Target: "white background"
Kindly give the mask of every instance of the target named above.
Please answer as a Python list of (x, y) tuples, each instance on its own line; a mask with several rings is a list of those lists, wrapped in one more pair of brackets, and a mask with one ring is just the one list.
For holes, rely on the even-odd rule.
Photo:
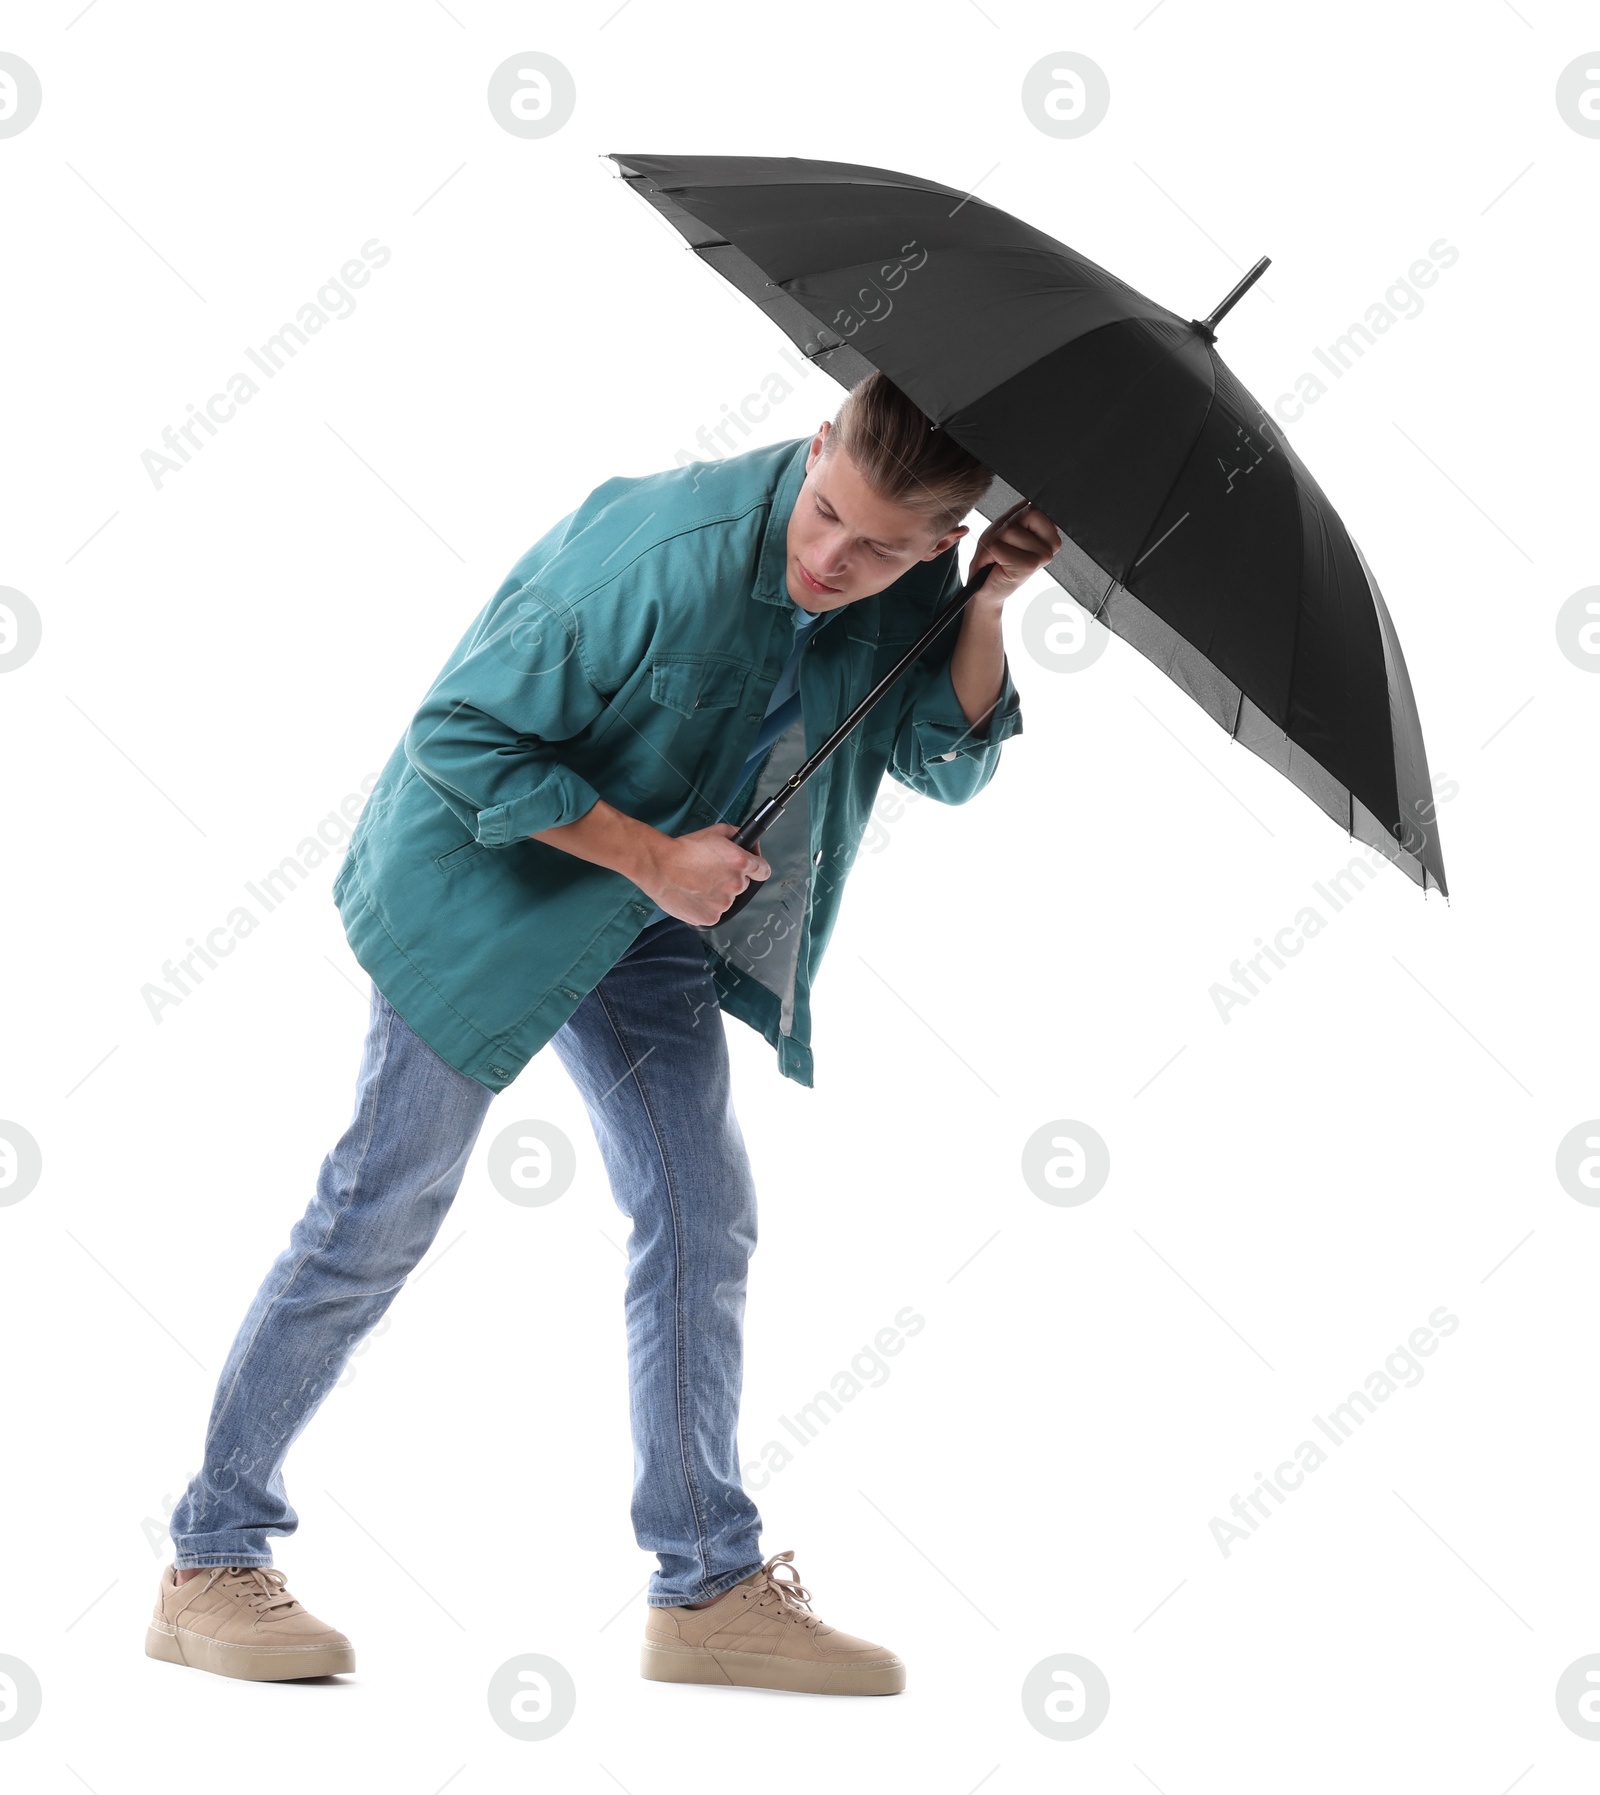
[[(1556, 1145), (1595, 1112), (1595, 680), (1558, 652), (1556, 610), (1595, 577), (1592, 362), (1597, 142), (1558, 115), (1556, 77), (1596, 39), (1588, 9), (1526, 0), (1401, 7), (973, 4), (804, 10), (640, 0), (533, 9), (474, 1), (248, 7), (14, 4), (0, 39), (44, 84), (38, 120), (0, 145), (6, 359), (1, 576), (42, 614), (41, 650), (0, 684), (7, 858), (1, 1113), (41, 1143), (39, 1186), (0, 1213), (5, 1478), (0, 1644), (42, 1680), (41, 1718), (0, 1750), (11, 1787), (31, 1791), (380, 1786), (388, 1791), (873, 1787), (1004, 1790), (1589, 1789), (1600, 1751), (1561, 1722), (1555, 1680), (1600, 1643), (1591, 1392), (1599, 1218), (1556, 1179)], [(768, 1552), (791, 1546), (823, 1617), (902, 1653), (907, 1694), (872, 1703), (658, 1686), (636, 1674), (648, 1560), (631, 1539), (620, 1218), (574, 1088), (548, 1051), (497, 1101), (437, 1247), (288, 1460), (301, 1531), (277, 1550), (301, 1597), (356, 1642), (358, 1674), (313, 1687), (236, 1685), (142, 1656), (168, 1505), (196, 1466), (216, 1370), (349, 1112), (367, 1005), (321, 869), (158, 1025), (139, 993), (383, 762), (458, 635), (527, 547), (603, 478), (658, 469), (783, 364), (783, 338), (681, 245), (600, 157), (606, 151), (833, 155), (974, 187), (1187, 317), (1207, 312), (1261, 253), (1273, 267), (1223, 324), (1218, 352), (1269, 406), (1441, 236), (1460, 260), (1286, 432), (1365, 549), (1405, 647), (1441, 803), (1449, 905), (1389, 867), (1227, 1024), (1209, 994), (1356, 852), (1339, 829), (1119, 640), (1081, 675), (1040, 667), (1005, 619), (1026, 726), (977, 800), (952, 809), (885, 787), (886, 846), (860, 857), (816, 991), (816, 1088), (785, 1082), (752, 1030), (727, 1022), (762, 1213), (749, 1297), (746, 1458), (908, 1303), (927, 1324), (873, 1387), (759, 1491)], [(374, 236), (393, 256), (337, 321), (157, 491), (139, 459)], [(1209, 1526), (1442, 1304), (1461, 1325), (1322, 1469), (1226, 1558)], [(545, 1209), (508, 1204), (482, 1168), (495, 1132), (534, 1117), (566, 1129), (580, 1153), (575, 1187)], [(574, 1720), (542, 1744), (508, 1738), (485, 1702), (490, 1674), (523, 1651), (559, 1658), (578, 1683)], [(578, 84), (571, 122), (539, 141), (501, 130), (485, 103), (490, 72), (527, 49), (559, 57)], [(1108, 1142), (1110, 1180), (1082, 1207), (1042, 1203), (1021, 1177), (1022, 1144), (1045, 1123), (1075, 1118)], [(1106, 120), (1078, 140), (1041, 133), (1020, 104), (1025, 73), (1062, 49), (1094, 58), (1112, 87)], [(1020, 1701), (1027, 1671), (1067, 1651), (1105, 1671), (1110, 1715), (1078, 1743), (1042, 1737)], [(759, 428), (767, 442), (811, 433), (843, 391), (815, 372)]]

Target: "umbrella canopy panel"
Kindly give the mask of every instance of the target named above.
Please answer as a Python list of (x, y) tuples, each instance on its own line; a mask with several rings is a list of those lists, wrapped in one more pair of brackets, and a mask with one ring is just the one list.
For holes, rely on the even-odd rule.
[(1371, 569), (1326, 496), (1261, 406), (1223, 363), (1205, 326), (1178, 317), (1064, 244), (961, 191), (890, 170), (795, 158), (617, 156), (611, 158), (631, 184), (721, 276), (760, 307), (803, 353), (848, 388), (876, 369), (997, 476), (978, 510), (991, 520), (1022, 497), (1037, 505), (1064, 535), (1049, 572), (1076, 601), (1179, 684), (1231, 735), (1288, 777), (1352, 835), (1384, 853), (1425, 889), (1447, 890), (1422, 735), (1399, 641)]

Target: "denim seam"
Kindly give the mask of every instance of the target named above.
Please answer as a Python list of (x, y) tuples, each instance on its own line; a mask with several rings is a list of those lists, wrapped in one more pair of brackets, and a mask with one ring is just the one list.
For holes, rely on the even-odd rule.
[(675, 1363), (676, 1421), (681, 1461), (696, 1531), (696, 1543), (701, 1561), (704, 1565), (707, 1547), (702, 1498), (694, 1479), (692, 1464), (685, 1443), (684, 1410), (685, 1390), (681, 1288), (683, 1252), (680, 1212), (672, 1166), (650, 1106), (649, 1100), (619, 1023), (599, 986), (594, 991), (626, 1061), (652, 1132), (665, 1177), (669, 1211), (672, 1217), (674, 1250), (673, 1323), (673, 1350)]
[[(325, 1245), (338, 1221), (341, 1212), (336, 1208), (324, 1235), (315, 1247), (308, 1248), (295, 1263), (285, 1284), (264, 1307), (248, 1345), (240, 1357), (239, 1365), (226, 1397), (218, 1407), (214, 1427), (219, 1426), (233, 1400), (259, 1336), (275, 1306), (290, 1289), (307, 1261)], [(388, 1065), (395, 1012), (385, 999), (381, 1007), (383, 1019), (383, 1041), (368, 1101), (368, 1125), (356, 1163), (353, 1178), (358, 1181), (375, 1133), (379, 1107), (378, 1098), (383, 1076)]]
[(174, 1568), (181, 1569), (240, 1568), (273, 1568), (270, 1558), (232, 1557), (213, 1557), (209, 1558), (192, 1559), (185, 1563), (174, 1562)]

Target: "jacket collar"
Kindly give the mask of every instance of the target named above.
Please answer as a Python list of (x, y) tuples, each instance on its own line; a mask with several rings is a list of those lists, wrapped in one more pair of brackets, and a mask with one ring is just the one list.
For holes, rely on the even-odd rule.
[(805, 462), (811, 439), (809, 435), (797, 443), (781, 474), (773, 493), (758, 560), (758, 571), (752, 595), (760, 601), (777, 606), (791, 606), (786, 577), (788, 525), (805, 476)]

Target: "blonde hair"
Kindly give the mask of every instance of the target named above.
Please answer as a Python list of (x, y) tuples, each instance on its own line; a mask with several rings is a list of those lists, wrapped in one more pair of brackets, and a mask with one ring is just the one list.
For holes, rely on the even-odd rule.
[(986, 492), (994, 477), (991, 470), (952, 440), (883, 375), (875, 370), (846, 394), (823, 445), (822, 456), (843, 448), (873, 490), (886, 501), (903, 505), (925, 519), (936, 538), (960, 524)]

